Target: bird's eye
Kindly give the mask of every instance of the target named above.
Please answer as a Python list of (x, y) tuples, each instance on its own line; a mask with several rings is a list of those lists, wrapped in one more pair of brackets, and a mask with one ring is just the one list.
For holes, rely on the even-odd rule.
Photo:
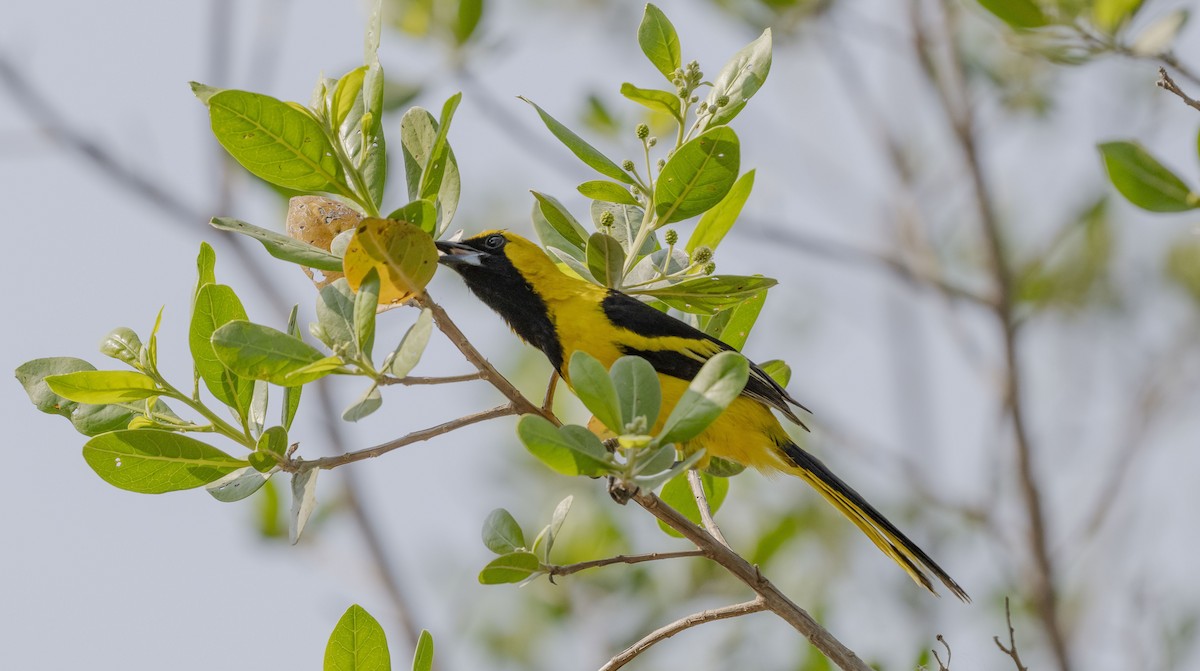
[(494, 250), (498, 250), (504, 245), (505, 239), (502, 235), (494, 234), (485, 239), (484, 244), (488, 249)]

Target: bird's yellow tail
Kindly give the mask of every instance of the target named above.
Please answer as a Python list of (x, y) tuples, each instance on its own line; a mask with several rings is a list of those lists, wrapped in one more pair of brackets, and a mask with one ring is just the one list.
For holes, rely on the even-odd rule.
[(853, 489), (834, 474), (819, 460), (788, 440), (779, 446), (785, 460), (791, 467), (788, 471), (804, 480), (855, 524), (876, 546), (904, 569), (914, 581), (936, 594), (935, 590), (925, 571), (932, 573), (956, 596), (962, 600), (969, 602), (970, 598), (960, 586), (923, 551)]

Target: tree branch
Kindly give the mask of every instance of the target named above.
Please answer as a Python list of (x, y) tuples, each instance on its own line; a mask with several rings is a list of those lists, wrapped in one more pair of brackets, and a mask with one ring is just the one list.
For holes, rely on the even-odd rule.
[[(1033, 461), (1034, 448), (1027, 429), (1023, 406), (1021, 365), (1018, 353), (1017, 322), (1014, 303), (1012, 270), (1006, 257), (1001, 224), (994, 211), (989, 186), (984, 176), (975, 140), (975, 120), (967, 86), (965, 71), (955, 39), (957, 32), (954, 9), (948, 0), (941, 0), (942, 37), (945, 41), (947, 61), (941, 75), (931, 66), (930, 77), (965, 163), (973, 194), (973, 199), (994, 281), (997, 300), (993, 310), (1003, 347), (1005, 388), (1003, 401), (1012, 425), (1020, 490), (1027, 520), (1034, 579), (1034, 600), (1060, 671), (1069, 671), (1071, 667), (1067, 643), (1059, 619), (1053, 564), (1050, 556), (1043, 503)], [(934, 64), (938, 60), (922, 27), (918, 12), (914, 10), (915, 45), (923, 62)]]
[(1187, 105), (1197, 110), (1200, 110), (1200, 101), (1192, 98), (1181, 89), (1170, 76), (1165, 68), (1160, 66), (1158, 69), (1159, 76), (1156, 85), (1177, 96)]
[(410, 444), (427, 440), (466, 426), (495, 418), (517, 414), (516, 410), (512, 404), (508, 404), (462, 417), (425, 429), (413, 432), (401, 437), (373, 447), (334, 456), (309, 460), (297, 459), (284, 466), (284, 470), (294, 472), (310, 470), (316, 468), (327, 470), (335, 468), (351, 463), (377, 457)]
[(853, 652), (811, 617), (808, 613), (793, 602), (759, 572), (758, 568), (714, 538), (711, 534), (694, 524), (680, 513), (666, 504), (653, 493), (634, 489), (622, 482), (616, 482), (615, 486), (623, 489), (623, 494), (693, 543), (707, 557), (720, 565), (759, 595), (767, 610), (773, 612), (807, 638), (822, 654), (844, 671), (871, 671), (869, 667)]
[(1028, 671), (1027, 667), (1024, 666), (1019, 656), (1015, 642), (1015, 633), (1011, 618), (1011, 613), (1009, 600), (1006, 596), (1005, 601), (1006, 619), (1009, 636), (1009, 646), (1005, 647), (1001, 642), (998, 636), (992, 637), (998, 648), (1012, 659), (1016, 667), (1017, 671)]
[(433, 377), (419, 377), (407, 376), (402, 378), (398, 378), (390, 376), (382, 376), (375, 381), (381, 386), (396, 385), (410, 386), (447, 384), (484, 379), (484, 374), (481, 370), (474, 373), (453, 376)]
[(427, 292), (414, 300), (421, 307), (430, 309), (436, 325), (466, 358), (479, 370), (481, 378), (487, 380), (510, 401), (510, 410), (515, 414), (538, 414), (559, 426), (560, 423), (554, 415), (528, 400), (520, 391), (491, 365), (487, 360), (469, 341), (441, 306), (434, 301)]
[(641, 639), (614, 657), (599, 670), (601, 671), (614, 671), (622, 667), (655, 644), (687, 629), (706, 623), (759, 612), (768, 609), (762, 596), (753, 600), (714, 609), (706, 610), (687, 616), (658, 629)]
[(679, 558), (705, 556), (701, 550), (686, 550), (688, 551), (660, 552), (631, 555), (618, 555), (602, 559), (593, 560), (566, 565), (551, 565), (548, 572), (551, 577), (569, 575), (586, 570), (617, 564), (636, 564), (645, 562)]

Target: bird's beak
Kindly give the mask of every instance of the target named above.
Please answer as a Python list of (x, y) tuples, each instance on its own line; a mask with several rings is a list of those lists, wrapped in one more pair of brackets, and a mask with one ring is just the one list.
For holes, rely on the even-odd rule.
[(438, 262), (448, 266), (467, 265), (478, 266), (482, 265), (483, 252), (456, 241), (436, 241), (435, 245), (441, 253)]

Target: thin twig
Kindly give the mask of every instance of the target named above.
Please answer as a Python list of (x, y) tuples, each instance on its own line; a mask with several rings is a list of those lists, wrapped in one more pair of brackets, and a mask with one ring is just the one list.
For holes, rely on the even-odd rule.
[(623, 489), (623, 495), (637, 504), (693, 543), (707, 557), (717, 563), (759, 595), (767, 609), (773, 612), (803, 635), (834, 664), (845, 671), (870, 671), (870, 667), (800, 607), (793, 602), (744, 558), (722, 544), (706, 531), (666, 504), (654, 494), (617, 482), (615, 486)]
[(931, 650), (933, 656), (939, 667), (939, 671), (950, 671), (950, 665), (952, 654), (950, 647), (944, 637), (940, 634), (938, 634), (935, 639), (945, 648), (946, 656), (945, 662), (942, 660), (936, 648)]
[(310, 460), (298, 459), (285, 466), (286, 471), (302, 471), (316, 468), (328, 470), (352, 463), (377, 457), (410, 444), (427, 440), (466, 426), (495, 418), (518, 414), (512, 404), (507, 404), (465, 416), (429, 428), (413, 432), (401, 437), (373, 447), (329, 457), (324, 457)]
[[(1034, 601), (1043, 624), (1059, 670), (1070, 671), (1071, 665), (1066, 638), (1059, 620), (1054, 568), (1050, 554), (1042, 496), (1034, 468), (1034, 449), (1026, 424), (1022, 391), (1022, 369), (1018, 352), (1018, 339), (1012, 271), (1006, 256), (1001, 223), (995, 213), (988, 183), (985, 179), (974, 136), (975, 119), (968, 92), (964, 67), (956, 43), (955, 9), (948, 0), (941, 0), (942, 37), (945, 41), (948, 62), (940, 77), (931, 72), (935, 90), (963, 157), (974, 196), (973, 201), (983, 234), (984, 244), (993, 276), (997, 301), (994, 311), (1004, 350), (1004, 404), (1012, 426), (1020, 490), (1027, 520), (1034, 579)], [(933, 64), (936, 60), (918, 17), (914, 17), (915, 43), (924, 60)]]
[(998, 648), (1012, 659), (1016, 667), (1017, 671), (1028, 671), (1027, 667), (1024, 666), (1019, 656), (1015, 642), (1015, 633), (1011, 618), (1011, 613), (1009, 600), (1006, 596), (1005, 601), (1006, 619), (1009, 637), (1009, 646), (1005, 647), (1000, 640), (998, 636), (994, 636), (993, 639)]
[(1183, 91), (1170, 76), (1165, 68), (1160, 66), (1158, 69), (1159, 75), (1156, 85), (1181, 98), (1185, 104), (1195, 109), (1200, 110), (1200, 101), (1192, 98)]
[(614, 657), (599, 670), (602, 671), (613, 671), (619, 669), (657, 643), (673, 636), (687, 629), (706, 623), (765, 611), (767, 607), (763, 598), (759, 597), (753, 600), (719, 608), (698, 612), (675, 621), (650, 633)]
[(714, 518), (704, 490), (702, 481), (699, 471), (693, 468), (688, 470), (687, 478), (698, 508), (700, 516), (706, 530), (725, 547), (731, 547), (724, 537)]
[(395, 385), (403, 385), (408, 386), (449, 384), (484, 379), (484, 374), (481, 370), (473, 373), (453, 376), (433, 377), (421, 377), (407, 376), (402, 378), (398, 378), (390, 376), (383, 376), (376, 380), (380, 386)]
[(645, 562), (679, 558), (705, 556), (701, 550), (686, 550), (688, 551), (661, 552), (632, 555), (618, 555), (602, 559), (593, 560), (566, 565), (549, 566), (549, 573), (550, 577), (559, 576), (566, 576), (585, 570), (617, 564), (636, 564)]

